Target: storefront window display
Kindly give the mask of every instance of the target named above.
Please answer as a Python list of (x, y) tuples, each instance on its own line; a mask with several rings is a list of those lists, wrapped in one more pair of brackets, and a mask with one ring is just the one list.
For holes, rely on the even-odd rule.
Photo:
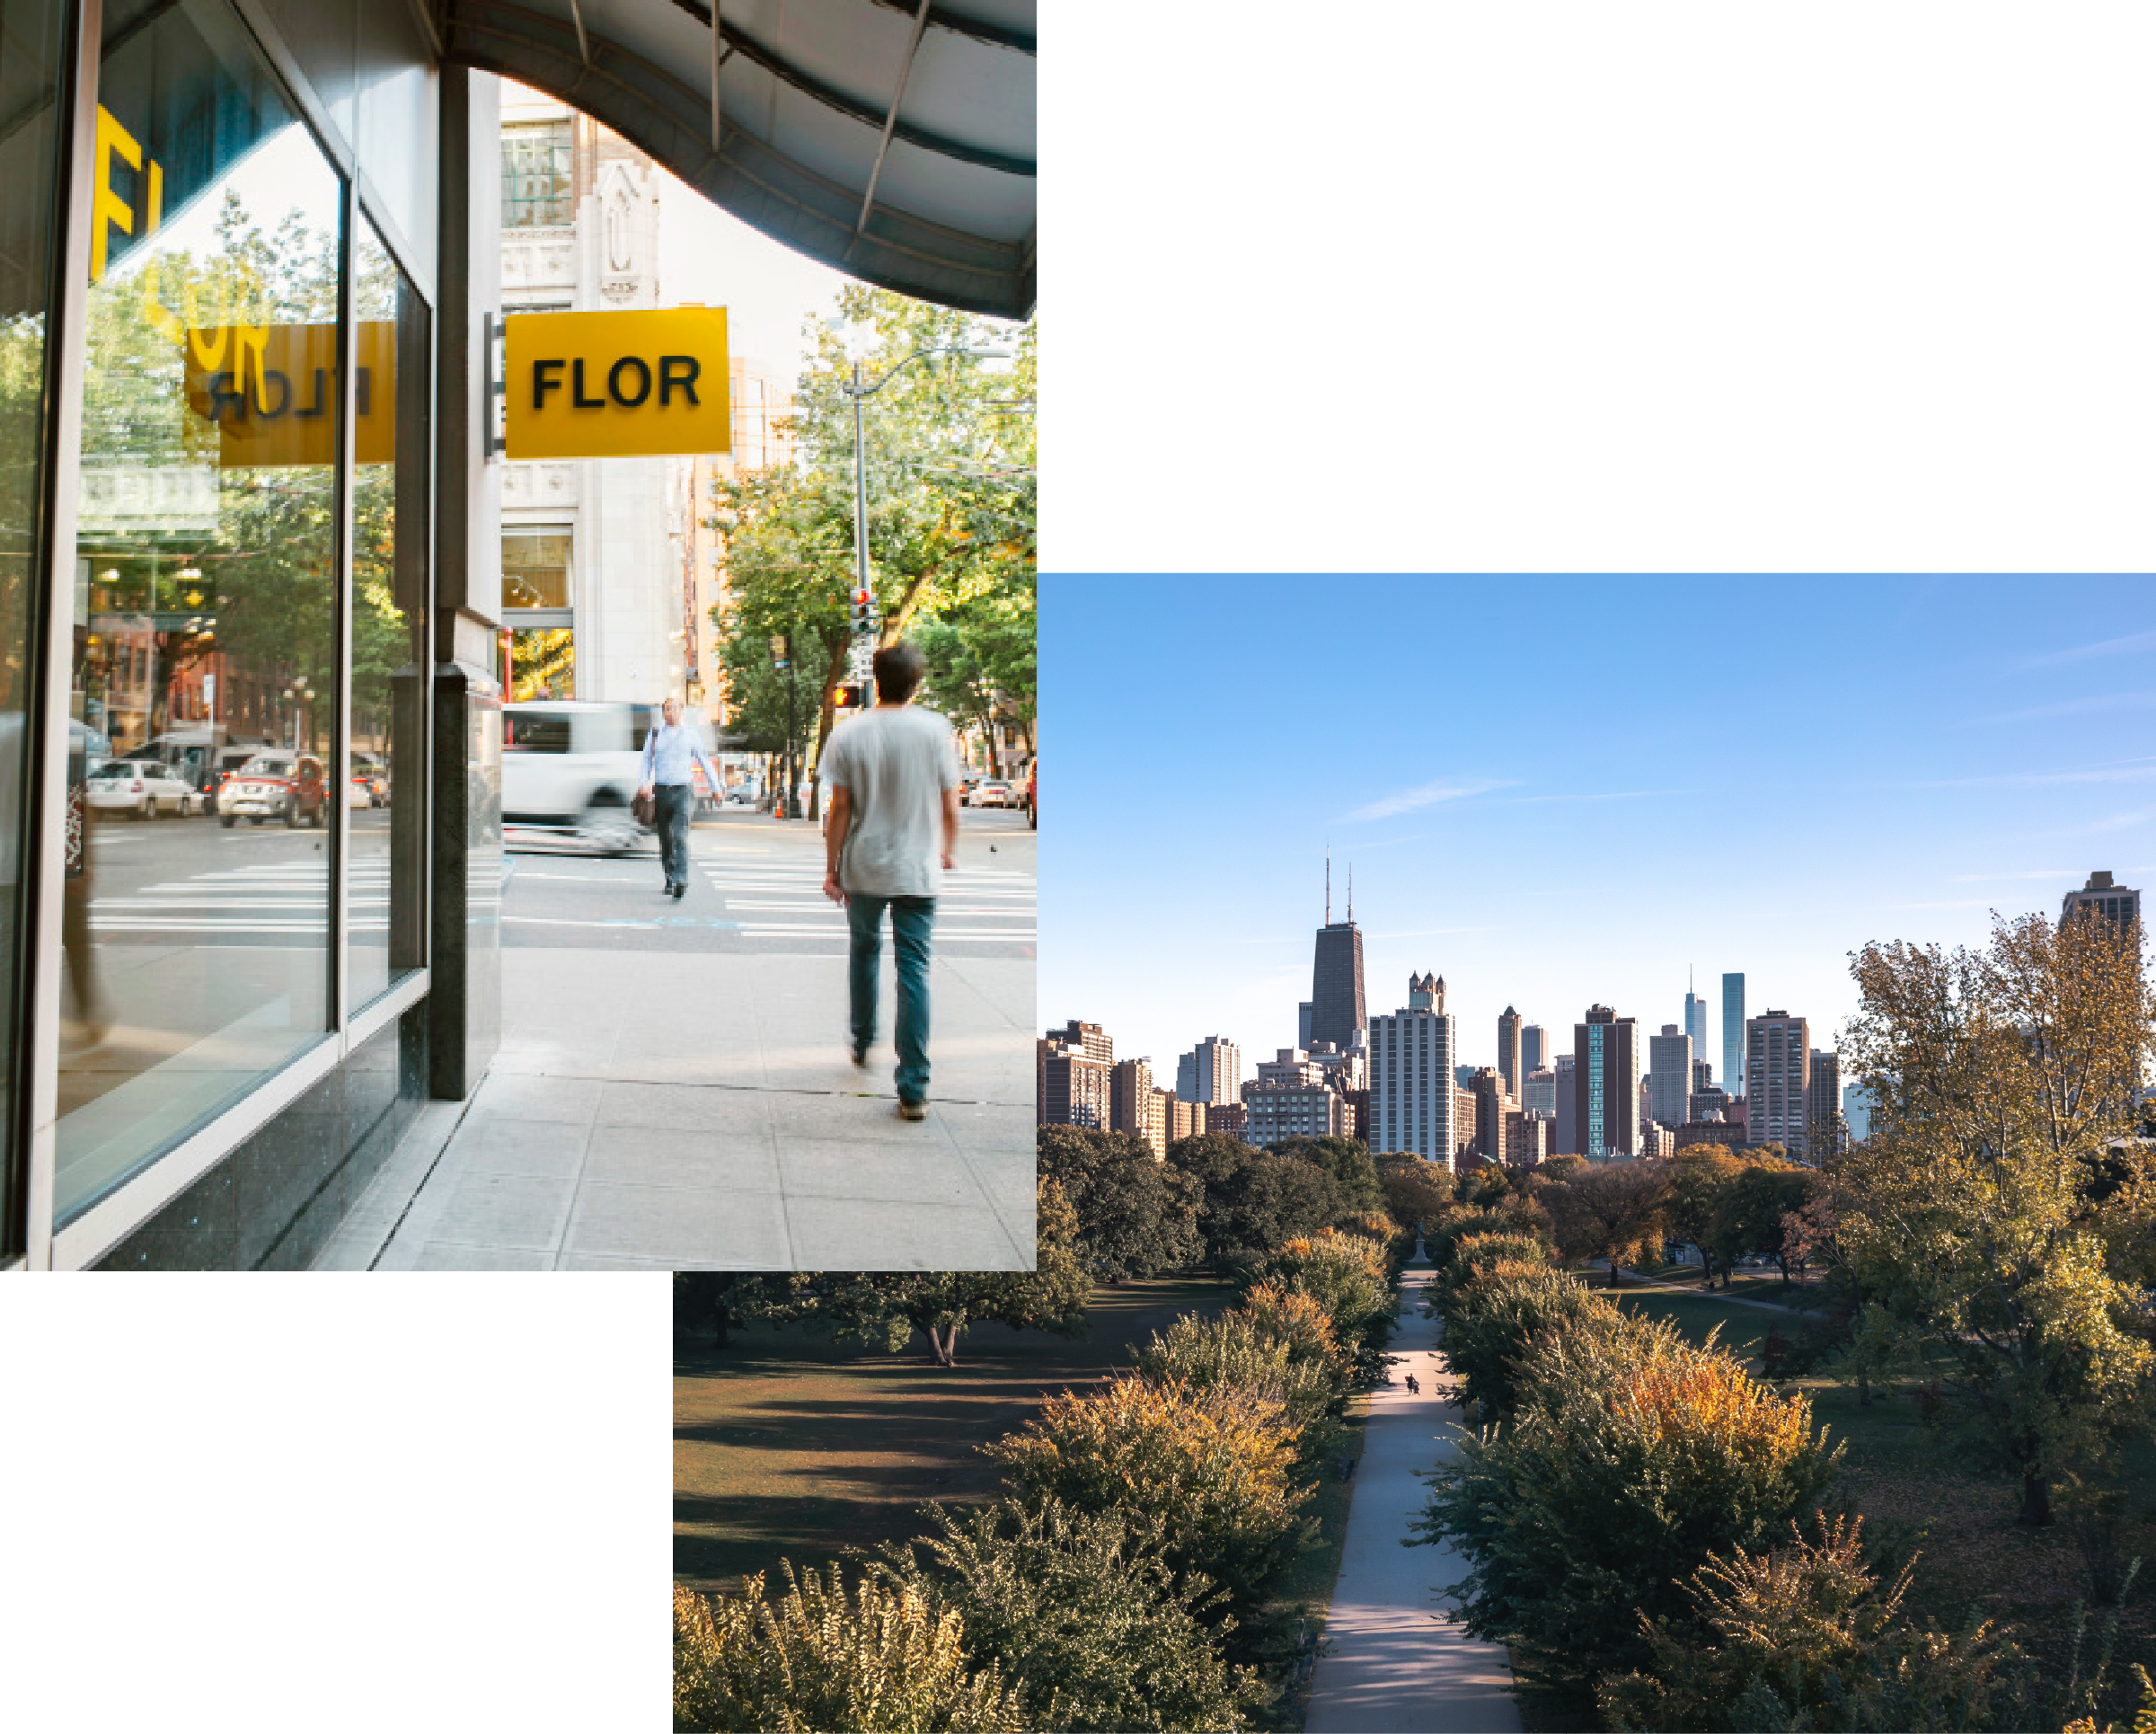
[[(342, 183), (235, 19), (217, 0), (185, 0), (108, 41), (100, 75), (72, 666), (66, 670), (76, 730), (70, 762), (55, 1221), (85, 1208), (330, 1029), (339, 667), (336, 508)], [(170, 806), (149, 790), (161, 771), (181, 786)]]

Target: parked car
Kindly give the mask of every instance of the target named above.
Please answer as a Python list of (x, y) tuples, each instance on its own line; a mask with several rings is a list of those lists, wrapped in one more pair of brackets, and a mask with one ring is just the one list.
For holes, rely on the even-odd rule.
[(968, 772), (962, 774), (959, 788), (959, 797), (961, 807), (972, 804), (973, 792), (982, 779), (982, 774)]
[(111, 759), (89, 771), (85, 783), (86, 805), (100, 811), (124, 811), (145, 820), (167, 811), (184, 817), (196, 809), (197, 792), (168, 765), (153, 759)]
[(326, 781), (321, 761), (310, 754), (263, 753), (254, 756), (225, 781), (216, 796), (220, 824), (229, 829), (243, 816), (257, 826), (272, 818), (281, 818), (287, 827), (295, 827), (304, 821), (318, 828), (323, 824), (327, 792)]
[(351, 780), (355, 787), (365, 798), (353, 801), (353, 805), (384, 809), (389, 805), (389, 781), (386, 767), (371, 755), (355, 754), (352, 758)]
[(972, 805), (982, 808), (994, 807), (1000, 809), (1006, 809), (1015, 804), (1012, 798), (1011, 783), (1000, 779), (984, 778), (976, 783), (972, 792)]
[(616, 703), (548, 700), (511, 703), (503, 708), (502, 796), (504, 826), (545, 830), (615, 855), (635, 846), (643, 832), (630, 809), (641, 776), (641, 748), (651, 721), (652, 707)]

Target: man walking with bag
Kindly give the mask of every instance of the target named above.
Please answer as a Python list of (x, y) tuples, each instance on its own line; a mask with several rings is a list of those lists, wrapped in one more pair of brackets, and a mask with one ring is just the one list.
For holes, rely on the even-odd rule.
[(717, 790), (722, 785), (695, 731), (682, 724), (682, 701), (670, 695), (663, 703), (663, 722), (649, 731), (644, 748), (640, 800), (652, 800), (666, 881), (666, 893), (678, 900), (685, 891), (688, 866), (688, 828), (694, 801), (694, 765), (702, 763), (711, 789)]
[(959, 776), (951, 728), (944, 718), (911, 703), (924, 672), (924, 659), (915, 646), (902, 642), (876, 651), (872, 668), (879, 703), (835, 730), (821, 758), (820, 774), (832, 788), (826, 831), (826, 895), (847, 907), (850, 933), (851, 1056), (863, 1068), (877, 1034), (882, 916), (890, 910), (897, 1002), (896, 1037), (898, 1114), (910, 1121), (925, 1119), (928, 1080), (929, 973), (938, 871), (952, 869), (959, 820), (957, 792)]

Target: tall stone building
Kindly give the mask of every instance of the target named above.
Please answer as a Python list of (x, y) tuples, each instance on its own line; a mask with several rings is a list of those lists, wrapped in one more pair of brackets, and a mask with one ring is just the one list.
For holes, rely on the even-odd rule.
[(1039, 1124), (1066, 1124), (1106, 1130), (1109, 1121), (1111, 1064), (1052, 1034), (1037, 1041), (1037, 1117)]
[(1240, 1100), (1241, 1082), (1241, 1060), (1238, 1045), (1221, 1037), (1210, 1036), (1178, 1059), (1176, 1094), (1181, 1101), (1195, 1102), (1232, 1102)]
[(1805, 1019), (1771, 1009), (1759, 1017), (1746, 1020), (1745, 1093), (1748, 1138), (1754, 1144), (1780, 1143), (1792, 1161), (1808, 1160), (1808, 1117), (1810, 1110), (1808, 1026)]
[(1565, 1054), (1555, 1057), (1551, 1085), (1555, 1110), (1554, 1154), (1580, 1154), (1577, 1096), (1575, 1091), (1577, 1063), (1575, 1055)]
[(1539, 1024), (1523, 1024), (1521, 1035), (1523, 1075), (1531, 1075), (1551, 1066), (1553, 1056), (1546, 1030)]
[(1457, 1063), (1455, 1020), (1445, 1011), (1443, 978), (1411, 975), (1408, 1006), (1374, 1020), (1369, 1028), (1370, 1084), (1370, 1141), (1374, 1150), (1411, 1152), (1451, 1166), (1456, 1138), (1453, 1069)]
[(1693, 1086), (1692, 1039), (1673, 1024), (1666, 1024), (1649, 1041), (1649, 1117), (1662, 1126), (1673, 1128), (1686, 1122), (1688, 1099)]
[(1135, 1057), (1114, 1063), (1111, 1073), (1109, 1128), (1145, 1139), (1157, 1156), (1166, 1155), (1166, 1125), (1160, 1093), (1153, 1085), (1149, 1058)]
[[(504, 462), (501, 466), (502, 595), (513, 696), (650, 701), (674, 694), (723, 721), (712, 609), (726, 594), (715, 533), (708, 528), (711, 487), (720, 477), (782, 459), (791, 387), (764, 363), (734, 355), (729, 365), (732, 453), (697, 456)], [(507, 80), (501, 84), (501, 308), (504, 313), (627, 311), (723, 299), (723, 285), (661, 284), (658, 275), (659, 173), (647, 155), (595, 119)]]
[(1521, 1017), (1509, 1004), (1498, 1020), (1498, 1058), (1496, 1069), (1501, 1076), (1506, 1092), (1515, 1098), (1519, 1096), (1526, 1068), (1524, 1063)]

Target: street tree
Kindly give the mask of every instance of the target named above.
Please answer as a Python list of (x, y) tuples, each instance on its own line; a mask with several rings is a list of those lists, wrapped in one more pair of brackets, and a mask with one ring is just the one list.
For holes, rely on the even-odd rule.
[(727, 1348), (730, 1331), (754, 1321), (782, 1323), (808, 1316), (807, 1278), (801, 1275), (713, 1271), (676, 1271), (673, 1277), (674, 1321), (678, 1328), (709, 1328), (717, 1348)]
[[(869, 570), (881, 644), (896, 643), (916, 623), (943, 622), (950, 632), (927, 634), (941, 657), (936, 702), (962, 718), (982, 704), (1030, 730), (1034, 686), (1030, 622), (1037, 554), (1033, 399), (1037, 354), (1034, 326), (1008, 327), (864, 286), (849, 284), (838, 296), (837, 318), (874, 342), (866, 383), (889, 376), (864, 406)], [(788, 462), (717, 482), (708, 522), (724, 538), (728, 598), (715, 609), (729, 678), (755, 670), (774, 636), (791, 639), (801, 712), (796, 726), (812, 767), (834, 724), (853, 627), (848, 598), (857, 579), (853, 367), (839, 331), (825, 328), (795, 393)], [(999, 369), (960, 349), (1008, 346), (1015, 358)], [(771, 688), (759, 679), (736, 698), (771, 700)], [(935, 351), (901, 367), (917, 350)]]
[(1666, 1164), (1655, 1159), (1590, 1164), (1567, 1180), (1538, 1194), (1549, 1211), (1558, 1245), (1568, 1260), (1606, 1256), (1610, 1264), (1610, 1286), (1617, 1286), (1621, 1262), (1660, 1243), (1666, 1233), (1666, 1216), (1672, 1188)]
[(1197, 1263), (1205, 1252), (1197, 1216), (1205, 1189), (1196, 1176), (1156, 1159), (1150, 1146), (1139, 1137), (1069, 1126), (1043, 1126), (1037, 1130), (1037, 1160), (1038, 1175), (1058, 1184), (1076, 1219), (1075, 1250), (1082, 1265), (1095, 1278), (1109, 1282), (1156, 1276), (1166, 1270)]
[(2052, 1487), (2077, 1460), (2100, 1459), (2149, 1417), (2155, 1366), (2141, 1292), (2156, 1225), (2156, 1181), (2146, 1147), (2129, 1144), (2156, 1027), (2156, 1004), (2143, 971), (2139, 937), (2083, 915), (2057, 926), (2035, 916), (1995, 919), (1991, 942), (1980, 952), (1899, 942), (1867, 945), (1851, 959), (1861, 1004), (1841, 1042), (1844, 1066), (1877, 1102), (1869, 1137), (1841, 1163), (1836, 1248), (1952, 1369), (1955, 1403), (1982, 1454), (2023, 1481), (2022, 1521), (2049, 1524)]

